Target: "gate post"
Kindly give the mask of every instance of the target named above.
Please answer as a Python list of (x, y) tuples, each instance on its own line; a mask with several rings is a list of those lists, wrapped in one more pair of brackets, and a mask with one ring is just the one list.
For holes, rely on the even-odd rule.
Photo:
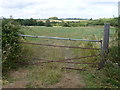
[(104, 26), (104, 35), (103, 33), (104, 37), (103, 35), (103, 41), (101, 55), (101, 60), (99, 64), (99, 68), (97, 69), (99, 69), (103, 68), (108, 55), (108, 51), (109, 43), (109, 36), (110, 24), (109, 23), (105, 23)]

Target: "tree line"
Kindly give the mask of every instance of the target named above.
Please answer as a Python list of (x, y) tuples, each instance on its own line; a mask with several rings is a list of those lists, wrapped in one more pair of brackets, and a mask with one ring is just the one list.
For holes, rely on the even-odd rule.
[[(62, 22), (56, 22), (53, 20), (59, 20), (57, 17), (52, 17), (48, 18), (44, 23), (41, 19), (41, 21), (38, 21), (38, 19), (32, 19), (34, 18), (26, 19), (15, 19), (13, 20), (24, 26), (48, 26), (46, 27), (57, 26), (69, 27), (73, 27), (88, 26), (93, 26), (100, 25), (104, 25), (104, 23), (110, 23), (111, 26), (118, 26), (118, 18), (117, 17), (113, 18), (104, 18), (93, 20), (92, 18), (89, 20), (82, 20), (78, 22), (75, 22), (74, 20), (70, 22), (67, 22), (63, 20), (60, 20)], [(54, 21), (51, 21), (52, 20)]]

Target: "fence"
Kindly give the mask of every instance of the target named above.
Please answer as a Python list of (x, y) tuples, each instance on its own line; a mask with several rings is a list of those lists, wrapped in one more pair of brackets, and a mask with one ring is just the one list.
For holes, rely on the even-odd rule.
[[(53, 45), (46, 44), (36, 43), (21, 42), (18, 43), (24, 44), (39, 45), (44, 46), (55, 47), (66, 48), (70, 48), (85, 49), (100, 50), (101, 50), (101, 53), (97, 55), (87, 56), (85, 56), (77, 58), (72, 58), (60, 60), (53, 61), (55, 60), (50, 60), (35, 58), (31, 58), (35, 60), (40, 60), (40, 62), (34, 63), (31, 64), (47, 63), (54, 62), (64, 63), (79, 64), (98, 64), (99, 68), (98, 66), (98, 69), (104, 68), (103, 67), (105, 63), (108, 52), (109, 35), (110, 24), (105, 24), (104, 27), (104, 33), (103, 40), (90, 40), (76, 39), (67, 38), (53, 37), (40, 36), (26, 35), (20, 35), (18, 36), (27, 37), (40, 38), (55, 39), (60, 40), (64, 40), (79, 41), (92, 42), (96, 42), (100, 43), (100, 48), (86, 48), (82, 47), (68, 46)], [(91, 57), (95, 57), (97, 56), (101, 56), (101, 58), (100, 63), (86, 63), (72, 62), (66, 62), (69, 61), (79, 59)], [(83, 70), (84, 69), (80, 69), (68, 67), (62, 67), (65, 69), (79, 70)], [(23, 58), (27, 58), (29, 57), (25, 57)]]

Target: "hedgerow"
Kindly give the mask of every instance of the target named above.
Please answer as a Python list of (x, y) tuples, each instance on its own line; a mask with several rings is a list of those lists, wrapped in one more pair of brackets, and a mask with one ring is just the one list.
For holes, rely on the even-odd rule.
[(12, 19), (3, 19), (2, 22), (2, 71), (5, 72), (13, 68), (15, 68), (19, 65), (17, 65), (18, 61), (18, 57), (19, 57), (21, 51), (21, 47), (18, 43), (20, 39), (19, 35), (18, 37), (17, 35), (21, 33), (20, 30), (21, 26), (16, 22)]

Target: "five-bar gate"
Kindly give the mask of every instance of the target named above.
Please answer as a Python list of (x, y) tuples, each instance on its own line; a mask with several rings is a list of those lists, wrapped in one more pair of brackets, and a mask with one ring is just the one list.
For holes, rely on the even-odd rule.
[[(96, 42), (100, 43), (100, 48), (89, 48), (85, 47), (87, 48), (83, 47), (68, 46), (54, 45), (39, 43), (33, 43), (23, 42), (19, 42), (19, 43), (24, 44), (39, 45), (44, 46), (55, 47), (66, 48), (70, 48), (85, 49), (90, 49), (97, 50), (101, 50), (101, 53), (96, 55), (87, 56), (83, 56), (78, 58), (69, 58), (61, 60), (49, 60), (37, 58), (33, 58), (34, 60), (36, 59), (42, 61), (38, 63), (34, 63), (34, 64), (45, 63), (56, 62), (65, 63), (80, 64), (98, 64), (99, 67), (97, 68), (100, 69), (104, 66), (106, 59), (106, 57), (108, 53), (108, 49), (109, 35), (110, 24), (105, 24), (104, 29), (104, 33), (103, 40), (90, 40), (76, 39), (67, 38), (53, 37), (40, 36), (26, 35), (21, 35), (21, 34), (18, 36), (27, 37), (40, 38), (55, 39), (60, 40), (64, 40), (79, 41), (92, 42)], [(72, 60), (81, 59), (91, 57), (98, 57), (96, 56), (101, 56), (101, 58), (100, 63), (87, 63), (73, 62), (69, 62)], [(82, 69), (68, 67), (62, 67), (66, 69), (79, 70), (84, 70)], [(25, 58), (27, 58), (26, 56)]]

